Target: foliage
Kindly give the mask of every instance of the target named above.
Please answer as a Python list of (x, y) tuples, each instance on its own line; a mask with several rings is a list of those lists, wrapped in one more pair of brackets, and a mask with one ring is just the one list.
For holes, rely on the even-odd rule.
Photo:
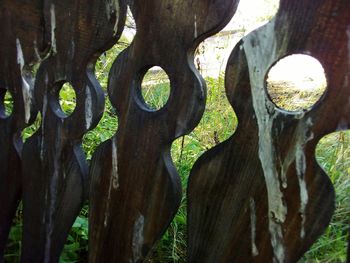
[(147, 71), (147, 72), (143, 78), (141, 89), (141, 94), (143, 100), (149, 108), (154, 110), (158, 110), (163, 107), (166, 103), (170, 95), (170, 81), (165, 71), (160, 68), (154, 67)]
[(316, 154), (318, 162), (325, 170), (334, 185), (336, 193), (336, 209), (331, 222), (325, 233), (312, 247), (308, 252), (303, 259), (304, 262), (346, 262), (347, 241), (350, 222), (350, 131), (331, 133), (322, 139), (317, 148)]
[(5, 94), (3, 103), (4, 109), (5, 107), (5, 112), (6, 116), (10, 116), (12, 112), (13, 108), (13, 100), (12, 96), (8, 90)]
[(67, 242), (65, 246), (62, 254), (60, 260), (61, 263), (81, 262), (87, 262), (88, 244), (88, 209), (86, 205), (77, 218), (72, 227), (71, 233), (68, 237)]

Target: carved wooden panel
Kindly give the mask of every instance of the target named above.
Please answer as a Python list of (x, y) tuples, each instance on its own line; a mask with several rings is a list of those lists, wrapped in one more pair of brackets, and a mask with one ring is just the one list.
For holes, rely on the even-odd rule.
[[(334, 209), (334, 191), (329, 179), (315, 161), (315, 147), (319, 140), (325, 135), (336, 130), (349, 128), (350, 116), (349, 58), (350, 54), (349, 44), (350, 7), (348, 1), (336, 0), (310, 0), (302, 1), (282, 0), (278, 14), (270, 23), (254, 31), (240, 41), (231, 54), (226, 71), (226, 89), (229, 99), (237, 114), (239, 123), (235, 134), (229, 139), (203, 155), (193, 168), (189, 181), (188, 200), (189, 262), (296, 262), (322, 233), (329, 222)], [(272, 65), (285, 56), (296, 53), (305, 53), (317, 58), (324, 66), (328, 82), (328, 89), (322, 100), (309, 111), (297, 113), (286, 112), (275, 107), (268, 96), (265, 87), (266, 74)]]
[[(22, 252), (22, 262), (57, 262), (69, 231), (88, 194), (88, 167), (81, 146), (82, 135), (95, 126), (101, 117), (104, 109), (104, 94), (94, 76), (94, 64), (99, 55), (113, 44), (119, 37), (124, 25), (126, 6), (121, 1), (81, 0), (51, 0), (46, 3), (50, 16), (49, 25), (51, 36), (51, 52), (49, 57), (41, 63), (37, 74), (34, 93), (37, 107), (40, 111), (42, 118), (41, 128), (25, 143), (23, 151), (23, 200), (24, 228)], [(65, 82), (69, 82), (73, 87), (76, 94), (76, 108), (70, 116), (66, 116), (61, 110), (58, 99), (59, 90)]]
[[(44, 27), (42, 23), (44, 19), (44, 15), (42, 7), (44, 1), (38, 0), (29, 1), (21, 0), (2, 0), (0, 4), (0, 89), (0, 204), (0, 262), (3, 262), (3, 254), (7, 238), (13, 217), (21, 197), (22, 188), (21, 185), (21, 156), (22, 146), (21, 131), (34, 120), (35, 112), (33, 105), (33, 77), (31, 71), (31, 66), (39, 60), (47, 48), (48, 44), (44, 36)], [(4, 98), (7, 91), (11, 93), (13, 100), (13, 107), (11, 116), (7, 116), (5, 112)]]
[[(182, 193), (180, 181), (170, 155), (170, 147), (175, 139), (190, 132), (198, 123), (205, 108), (206, 84), (194, 66), (194, 51), (201, 41), (222, 29), (236, 12), (238, 0), (33, 0), (0, 0), (0, 262), (4, 262), (4, 250), (13, 217), (19, 202), (23, 197), (23, 236), (21, 262), (58, 262), (69, 231), (84, 202), (90, 200), (89, 262), (144, 262), (155, 244), (162, 236), (178, 209)], [(227, 95), (238, 116), (239, 126), (232, 137), (206, 153), (197, 161), (190, 175), (188, 194), (188, 262), (295, 262), (307, 251), (328, 225), (334, 209), (334, 190), (330, 181), (315, 159), (315, 148), (319, 140), (330, 132), (350, 128), (350, 6), (347, 0), (281, 0), (280, 9), (271, 22), (247, 35), (235, 47), (228, 61), (225, 80)], [(280, 58), (297, 53), (308, 54), (318, 59), (324, 66), (328, 83), (327, 92), (311, 110), (295, 113), (281, 110), (272, 103), (265, 89), (267, 72)], [(118, 113), (119, 127), (114, 136), (97, 148), (89, 168), (81, 146), (82, 135), (96, 126), (104, 111), (104, 94), (94, 75), (94, 65), (99, 55), (117, 42), (124, 27), (128, 4), (136, 21), (137, 33), (131, 45), (118, 56), (109, 74), (108, 94)], [(171, 88), (169, 100), (161, 110), (151, 110), (141, 95), (141, 83), (146, 72), (153, 66), (161, 66), (169, 76)], [(59, 92), (64, 83), (71, 83), (76, 95), (76, 108), (68, 117), (62, 110), (59, 103)], [(35, 120), (39, 112), (41, 117), (40, 129), (22, 145), (21, 131)], [(11, 116), (5, 114), (4, 97), (8, 90), (12, 95), (14, 104)], [(34, 64), (40, 64), (34, 82)]]
[[(113, 262), (142, 262), (154, 244), (163, 234), (176, 212), (181, 201), (181, 188), (180, 179), (171, 160), (170, 151), (171, 143), (178, 137), (192, 130), (199, 121), (204, 110), (206, 93), (204, 82), (196, 70), (193, 63), (194, 49), (204, 38), (217, 32), (230, 20), (237, 6), (238, 1), (221, 0), (217, 1), (180, 1), (160, 0), (141, 1), (136, 0), (129, 3), (136, 21), (137, 31), (134, 41), (116, 60), (111, 70), (108, 90), (113, 104), (117, 109), (119, 117), (119, 126), (117, 134), (98, 149), (93, 158), (90, 173), (92, 178), (91, 191), (90, 224), (90, 262), (100, 262), (101, 258), (107, 258)], [(141, 84), (144, 73), (153, 66), (161, 66), (169, 76), (171, 87), (170, 97), (166, 105), (158, 111), (153, 111), (147, 107), (141, 96)]]

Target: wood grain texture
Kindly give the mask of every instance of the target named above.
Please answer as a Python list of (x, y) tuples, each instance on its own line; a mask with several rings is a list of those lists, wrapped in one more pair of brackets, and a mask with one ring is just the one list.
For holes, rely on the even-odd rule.
[[(188, 224), (189, 240), (188, 262), (296, 262), (322, 233), (328, 224), (334, 209), (334, 190), (328, 177), (315, 161), (315, 147), (323, 136), (336, 130), (348, 129), (350, 122), (350, 104), (349, 69), (350, 47), (349, 43), (350, 7), (347, 0), (310, 0), (302, 1), (282, 0), (278, 13), (272, 21), (243, 38), (235, 47), (229, 59), (226, 71), (226, 89), (228, 97), (237, 114), (239, 123), (235, 134), (226, 141), (204, 154), (196, 163), (190, 175), (188, 194)], [(299, 53), (308, 54), (318, 59), (324, 67), (328, 82), (327, 92), (310, 111), (297, 113), (287, 112), (277, 108), (268, 97), (265, 87), (266, 74), (276, 61), (288, 55)]]
[[(111, 262), (143, 262), (151, 249), (167, 228), (176, 212), (181, 201), (181, 184), (170, 155), (170, 146), (175, 139), (191, 131), (199, 121), (204, 109), (206, 94), (205, 83), (196, 70), (193, 63), (194, 50), (202, 40), (220, 30), (229, 21), (236, 9), (238, 1), (220, 0), (213, 1), (205, 0), (186, 1), (154, 0), (146, 1), (137, 0), (129, 2), (137, 27), (137, 32), (133, 42), (117, 59), (111, 69), (108, 89), (111, 100), (117, 110), (119, 118), (119, 127), (116, 135), (98, 148), (93, 157), (90, 174), (92, 178), (91, 189), (90, 226), (89, 244), (90, 254), (90, 262), (100, 262), (104, 260)], [(148, 108), (141, 95), (141, 83), (144, 75), (151, 66), (161, 66), (169, 76), (171, 88), (169, 100), (162, 109), (155, 111)]]
[[(38, 0), (29, 1), (23, 0), (4, 0), (0, 2), (0, 76), (0, 262), (3, 262), (4, 250), (10, 227), (17, 207), (21, 197), (22, 188), (21, 183), (21, 158), (22, 144), (21, 133), (24, 128), (33, 122), (36, 113), (33, 104), (32, 94), (33, 88), (33, 78), (30, 67), (40, 60), (42, 56), (46, 53), (48, 44), (45, 40), (43, 23), (44, 15), (42, 7), (44, 1)], [(10, 92), (14, 102), (11, 116), (6, 115), (3, 101), (7, 90)]]
[[(82, 136), (89, 130), (96, 126), (103, 113), (104, 107), (104, 94), (94, 75), (94, 67), (96, 60), (101, 53), (112, 46), (118, 39), (124, 26), (126, 11), (126, 5), (121, 1), (99, 0), (46, 0), (44, 12), (49, 16), (47, 27), (50, 33), (51, 49), (50, 56), (42, 62), (37, 74), (34, 93), (36, 105), (42, 116), (41, 128), (25, 143), (23, 150), (23, 200), (24, 230), (21, 262), (58, 262), (60, 254), (70, 229), (83, 204), (87, 200), (88, 190), (88, 166), (81, 145)], [(60, 108), (58, 96), (59, 90), (66, 81), (72, 85), (76, 94), (76, 108), (70, 116), (66, 116)]]

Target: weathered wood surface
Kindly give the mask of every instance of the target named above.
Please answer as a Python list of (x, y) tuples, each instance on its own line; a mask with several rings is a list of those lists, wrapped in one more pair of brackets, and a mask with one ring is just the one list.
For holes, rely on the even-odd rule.
[[(21, 156), (22, 146), (21, 131), (33, 121), (35, 114), (32, 98), (33, 84), (33, 77), (31, 71), (31, 66), (38, 61), (47, 49), (48, 44), (44, 37), (44, 28), (42, 22), (44, 19), (44, 15), (42, 7), (42, 1), (38, 0), (27, 1), (23, 0), (1, 0), (0, 5), (0, 89), (0, 202), (0, 262), (3, 262), (3, 256), (5, 245), (11, 224), (17, 207), (21, 197)], [(10, 92), (14, 101), (12, 114), (8, 117), (5, 113), (5, 108), (3, 102), (6, 91)]]
[[(238, 43), (231, 54), (226, 71), (226, 89), (229, 99), (237, 114), (239, 123), (235, 134), (229, 139), (203, 155), (195, 165), (190, 176), (188, 199), (189, 262), (296, 262), (321, 234), (328, 224), (334, 209), (334, 190), (328, 177), (315, 161), (315, 148), (318, 142), (323, 136), (336, 130), (348, 129), (350, 125), (350, 104), (349, 69), (350, 47), (349, 43), (350, 7), (348, 0), (310, 0), (302, 1), (282, 0), (277, 16), (266, 25), (252, 32)], [(327, 91), (319, 103), (309, 111), (300, 113), (286, 112), (275, 107), (268, 97), (265, 87), (266, 74), (274, 63), (285, 56), (297, 53), (308, 54), (318, 59), (324, 67), (328, 82)]]
[(350, 263), (350, 227), (349, 230), (349, 238), (348, 247), (347, 258), (347, 262)]
[(350, 227), (349, 230), (349, 238), (348, 247), (347, 258), (347, 262), (350, 263)]
[[(23, 193), (24, 230), (21, 262), (57, 262), (72, 224), (90, 193), (89, 262), (143, 262), (170, 223), (179, 206), (182, 192), (180, 181), (170, 155), (170, 146), (175, 139), (189, 132), (198, 124), (205, 108), (206, 86), (193, 64), (194, 50), (202, 40), (223, 28), (234, 14), (239, 0), (147, 0), (1, 0), (0, 6), (0, 263), (4, 262), (4, 249), (13, 216)], [(239, 126), (231, 138), (203, 155), (195, 165), (191, 173), (188, 192), (188, 262), (296, 262), (320, 235), (328, 224), (334, 208), (334, 190), (327, 176), (315, 161), (315, 147), (323, 136), (336, 130), (348, 129), (350, 125), (350, 6), (347, 0), (282, 0), (278, 14), (270, 23), (254, 31), (240, 41), (231, 54), (226, 71), (226, 92), (239, 118)], [(266, 94), (265, 81), (268, 70), (281, 58), (296, 53), (308, 54), (318, 59), (325, 68), (328, 82), (327, 92), (315, 106), (307, 112), (292, 113), (277, 109)], [(110, 72), (108, 93), (119, 115), (119, 128), (114, 137), (101, 145), (94, 154), (90, 170), (81, 147), (82, 136), (100, 121), (104, 107), (104, 95), (94, 75), (94, 65), (98, 56), (117, 42), (124, 27), (127, 3), (136, 19), (137, 33), (133, 42), (116, 60)], [(144, 75), (151, 66), (161, 66), (169, 76), (171, 87), (170, 98), (164, 107), (157, 111), (149, 109), (141, 96), (141, 83)], [(76, 110), (67, 117), (59, 107), (58, 92), (66, 81), (72, 85), (76, 94)], [(37, 111), (41, 114), (41, 128), (22, 146), (21, 131), (37, 117)], [(3, 101), (7, 89), (15, 99), (12, 116), (6, 116)], [(31, 66), (40, 63), (34, 86)]]
[[(91, 188), (90, 227), (90, 262), (100, 262), (101, 258), (107, 258), (111, 262), (142, 262), (169, 225), (179, 206), (181, 197), (181, 188), (180, 179), (171, 160), (170, 151), (171, 143), (177, 138), (192, 130), (200, 120), (204, 109), (206, 96), (205, 83), (196, 70), (193, 63), (194, 50), (203, 39), (219, 31), (231, 18), (239, 1), (224, 0), (212, 1), (206, 0), (184, 1), (154, 0), (146, 1), (136, 0), (130, 2), (132, 12), (136, 21), (137, 33), (131, 46), (119, 55), (111, 70), (108, 89), (111, 100), (119, 115), (119, 126), (117, 134), (98, 149), (93, 157), (91, 172), (92, 181)], [(141, 84), (144, 73), (153, 66), (161, 66), (169, 76), (171, 87), (170, 98), (162, 109), (155, 111), (148, 108), (141, 96)]]
[[(21, 262), (57, 262), (69, 231), (83, 204), (87, 200), (88, 188), (88, 166), (81, 145), (82, 136), (96, 125), (101, 118), (104, 108), (104, 94), (94, 75), (94, 64), (99, 55), (117, 41), (124, 26), (126, 10), (126, 5), (120, 1), (100, 0), (50, 0), (45, 2), (45, 12), (49, 14), (48, 26), (51, 38), (51, 52), (48, 58), (41, 63), (36, 78), (34, 93), (37, 107), (40, 111), (42, 118), (41, 128), (24, 144), (23, 153), (23, 204), (24, 226), (22, 253)], [(65, 82), (69, 82), (75, 90), (76, 96), (76, 108), (70, 116), (66, 116), (60, 108), (58, 94), (60, 89)]]

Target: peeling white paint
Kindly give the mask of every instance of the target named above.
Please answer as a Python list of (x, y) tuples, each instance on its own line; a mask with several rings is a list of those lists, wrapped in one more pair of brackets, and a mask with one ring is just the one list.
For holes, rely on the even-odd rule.
[(142, 255), (142, 249), (144, 238), (143, 239), (144, 225), (144, 216), (141, 214), (140, 213), (134, 224), (133, 233), (132, 245), (133, 257), (133, 262), (138, 262)]
[(31, 115), (31, 109), (32, 93), (32, 89), (26, 79), (24, 68), (25, 63), (22, 49), (21, 44), (18, 38), (16, 39), (17, 57), (17, 62), (20, 66), (22, 85), (22, 93), (24, 105), (25, 121), (28, 125)]
[(120, 11), (119, 2), (118, 0), (108, 0), (110, 1), (106, 1), (106, 10), (107, 20), (109, 20), (111, 19), (113, 14), (115, 14), (115, 22), (113, 32), (114, 30), (114, 35), (116, 35), (118, 31), (118, 27)]
[(119, 2), (118, 0), (114, 0), (115, 13), (116, 19), (114, 27), (114, 34), (117, 34), (118, 30), (118, 26), (120, 13)]
[(28, 124), (31, 116), (31, 110), (32, 92), (31, 87), (26, 80), (25, 77), (22, 76), (22, 88), (23, 98), (25, 110), (25, 123)]
[(256, 212), (254, 199), (250, 198), (250, 213), (251, 231), (251, 235), (252, 249), (252, 253), (253, 257), (255, 257), (259, 255), (259, 253), (258, 249), (256, 245)]
[(26, 79), (22, 75), (22, 89), (24, 105), (25, 118), (25, 122), (28, 123), (29, 123), (30, 117), (30, 111), (32, 100), (32, 91), (31, 87), (28, 83)]
[(348, 41), (348, 52), (349, 62), (350, 60), (350, 25), (347, 26), (347, 30), (346, 33), (347, 31)]
[(34, 47), (34, 50), (37, 61), (40, 62), (42, 61), (42, 58), (41, 58), (39, 50), (37, 46), (37, 42), (35, 39), (33, 43)]
[(197, 17), (195, 13), (194, 18), (194, 38), (196, 39), (198, 37), (197, 24)]
[(55, 5), (51, 4), (50, 12), (51, 20), (51, 49), (54, 54), (58, 53), (57, 52), (56, 39), (55, 35), (56, 25)]
[(287, 176), (286, 177), (287, 170), (291, 162), (286, 167), (285, 163), (282, 163), (281, 166), (280, 178), (282, 182), (282, 185), (283, 189), (287, 189), (288, 185)]
[(104, 227), (106, 228), (108, 226), (108, 222), (110, 213), (110, 209), (111, 197), (113, 181), (113, 176), (110, 176), (110, 180), (108, 190), (108, 194), (106, 202), (107, 202), (105, 210), (104, 221)]
[(88, 86), (86, 86), (86, 90), (85, 107), (85, 119), (86, 127), (87, 131), (91, 126), (92, 122), (92, 115), (93, 117), (92, 110), (92, 99), (91, 92)]
[(110, 1), (106, 1), (106, 11), (107, 19), (110, 20), (111, 16), (111, 6)]
[(118, 189), (119, 187), (119, 183), (118, 166), (118, 161), (117, 146), (117, 142), (115, 137), (113, 137), (112, 142), (112, 174), (111, 176), (113, 180), (112, 179), (112, 184), (114, 189)]
[[(45, 192), (45, 199), (44, 197), (45, 201), (45, 204), (47, 204), (48, 198), (48, 190), (46, 187)], [(46, 213), (42, 213), (42, 224), (45, 225), (46, 219)]]
[(70, 55), (72, 59), (74, 58), (75, 54), (75, 43), (74, 39), (71, 40), (70, 51)]
[(305, 145), (311, 140), (313, 139), (313, 132), (308, 136), (309, 131), (313, 124), (312, 119), (308, 118), (306, 121), (302, 120), (299, 125), (298, 128), (297, 138), (295, 146), (295, 160), (299, 186), (300, 192), (300, 206), (299, 211), (302, 219), (300, 235), (302, 239), (305, 237), (305, 233), (304, 226), (306, 218), (305, 214), (306, 206), (308, 202), (308, 193), (305, 178), (306, 164), (307, 166), (304, 150)]
[[(42, 117), (42, 126), (41, 133), (42, 131), (40, 150), (40, 157), (43, 162), (44, 159), (44, 155), (45, 149), (44, 145), (45, 137), (45, 120), (47, 108), (47, 95), (45, 92), (43, 99)], [(47, 74), (45, 77), (45, 82), (47, 78)]]
[[(105, 210), (104, 221), (104, 227), (106, 228), (108, 225), (109, 216), (110, 206), (111, 198), (112, 186), (112, 182), (110, 181), (108, 193), (108, 196), (106, 202), (107, 202)], [(111, 179), (112, 181), (112, 178)]]
[(23, 53), (20, 41), (17, 37), (16, 41), (17, 55), (17, 62), (20, 66), (20, 67), (21, 73), (25, 64)]
[(293, 147), (289, 151), (283, 161), (281, 161), (281, 178), (285, 178), (288, 170), (291, 164), (295, 161), (295, 166), (298, 179), (300, 202), (299, 210), (301, 221), (300, 237), (303, 238), (305, 237), (304, 225), (306, 218), (305, 212), (308, 201), (308, 195), (307, 186), (304, 178), (306, 169), (306, 157), (304, 152), (304, 148), (307, 142), (313, 139), (313, 134), (308, 135), (311, 128), (313, 124), (311, 118), (306, 119), (300, 119), (296, 132), (294, 139)]
[(119, 188), (118, 168), (117, 153), (116, 139), (117, 138), (113, 137), (112, 142), (112, 168), (110, 176), (109, 186), (107, 200), (106, 199), (107, 204), (105, 209), (104, 222), (104, 227), (107, 227), (110, 214), (110, 209), (111, 197), (113, 189), (116, 190)]
[(106, 0), (105, 5), (106, 3), (106, 12), (107, 18), (109, 21), (112, 17), (112, 15), (116, 13), (117, 15), (116, 11), (117, 13), (117, 8), (119, 8), (118, 0)]
[(313, 121), (310, 119), (305, 120), (305, 111), (295, 115), (295, 119), (300, 120), (296, 132), (296, 141), (294, 146), (287, 154), (285, 160), (279, 160), (281, 169), (279, 174), (276, 164), (278, 160), (276, 160), (274, 144), (272, 136), (272, 128), (277, 114), (274, 104), (267, 98), (264, 86), (264, 78), (269, 66), (278, 59), (278, 54), (276, 54), (276, 39), (274, 29), (274, 20), (258, 31), (260, 33), (253, 32), (246, 38), (243, 44), (249, 68), (249, 73), (252, 91), (253, 105), (258, 124), (259, 132), (259, 156), (264, 173), (268, 195), (269, 219), (269, 230), (271, 238), (271, 243), (274, 253), (274, 262), (285, 262), (285, 254), (283, 230), (282, 226), (286, 219), (287, 213), (287, 207), (285, 203), (282, 190), (288, 187), (286, 174), (290, 165), (295, 161), (300, 191), (300, 205), (299, 212), (301, 216), (302, 224), (300, 232), (301, 239), (305, 237), (304, 224), (306, 219), (305, 212), (308, 201), (308, 195), (307, 186), (304, 177), (306, 169), (306, 159), (304, 149), (306, 143), (312, 139), (313, 135), (308, 136)]
[[(249, 73), (252, 93), (253, 105), (259, 129), (259, 156), (263, 170), (268, 194), (269, 224), (269, 230), (271, 237), (271, 243), (274, 254), (274, 262), (284, 262), (285, 256), (285, 250), (283, 242), (283, 234), (282, 225), (286, 219), (287, 209), (281, 189), (283, 187), (280, 181), (278, 172), (276, 167), (275, 152), (272, 135), (272, 131), (274, 120), (277, 115), (275, 110), (275, 106), (268, 98), (265, 91), (265, 75), (268, 69), (267, 67), (273, 63), (277, 58), (276, 49), (276, 40), (274, 28), (274, 20), (273, 20), (263, 28), (259, 30), (259, 36), (256, 31), (247, 36), (243, 44), (249, 68)], [(284, 182), (283, 186), (286, 186), (286, 182)]]

